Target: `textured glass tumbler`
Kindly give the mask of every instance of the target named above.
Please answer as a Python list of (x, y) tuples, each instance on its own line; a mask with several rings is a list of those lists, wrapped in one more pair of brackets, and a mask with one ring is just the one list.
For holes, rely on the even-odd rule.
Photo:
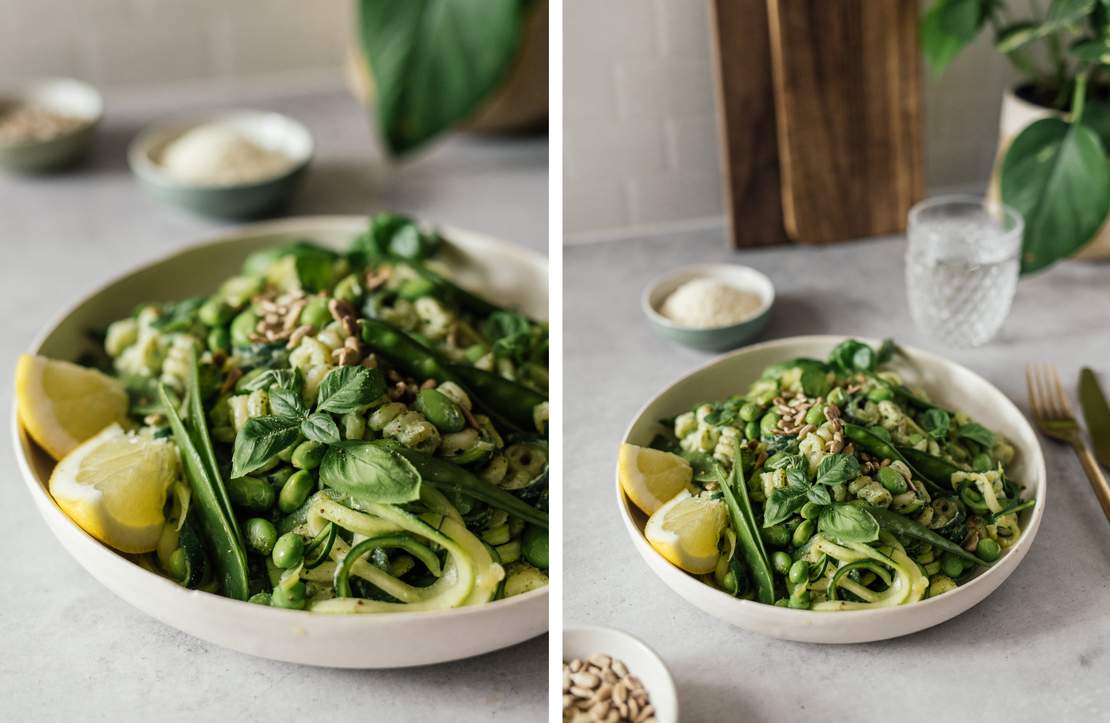
[(918, 327), (928, 335), (948, 345), (962, 347), (982, 345), (995, 336), (1009, 313), (1019, 274), (1019, 262), (1024, 223), (1020, 214), (1013, 209), (979, 197), (950, 195), (929, 199), (914, 206), (909, 213), (905, 274), (911, 314)]

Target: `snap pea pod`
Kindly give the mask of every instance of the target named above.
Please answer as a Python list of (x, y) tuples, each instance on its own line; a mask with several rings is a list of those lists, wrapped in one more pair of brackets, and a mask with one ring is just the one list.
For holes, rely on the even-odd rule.
[(407, 448), (389, 440), (379, 440), (371, 443), (388, 446), (410, 462), (421, 475), (422, 481), (441, 491), (453, 491), (483, 502), (495, 508), (500, 509), (525, 521), (547, 529), (549, 524), (547, 514), (463, 468), (443, 459)]
[(898, 446), (896, 448), (913, 468), (933, 481), (942, 480), (948, 484), (944, 485), (948, 490), (945, 494), (951, 494), (951, 478), (953, 474), (962, 471), (958, 467), (943, 459), (910, 447)]
[(502, 309), (496, 305), (461, 287), (423, 265), (406, 261), (400, 261), (408, 266), (418, 275), (432, 286), (435, 295), (449, 304), (463, 307), (480, 316), (487, 316)]
[(878, 437), (863, 427), (849, 423), (843, 423), (844, 435), (859, 449), (882, 459), (886, 458), (903, 462), (929, 489), (932, 494), (946, 495), (951, 494), (950, 485), (942, 486), (936, 482), (908, 461), (895, 446)]
[(541, 394), (528, 387), (508, 380), (494, 373), (470, 366), (457, 364), (449, 366), (450, 370), (465, 382), (465, 386), (474, 393), (481, 404), (496, 411), (501, 416), (508, 419), (522, 429), (534, 428), (534, 408), (547, 400), (547, 396)]
[(223, 593), (230, 597), (246, 600), (249, 594), (249, 576), (245, 554), (242, 544), (225, 512), (213, 482), (209, 478), (207, 466), (194, 444), (164, 386), (159, 384), (159, 394), (181, 456), (186, 475), (200, 516), (199, 521), (222, 581)]
[(187, 383), (188, 415), (194, 444), (200, 454), (223, 509), (224, 514), (242, 547), (243, 535), (232, 509), (230, 497), (219, 470), (211, 442), (200, 392), (198, 364), (195, 349), (189, 348), (189, 374)]
[(868, 510), (879, 524), (882, 529), (901, 537), (909, 537), (929, 544), (936, 548), (965, 560), (988, 568), (992, 564), (972, 554), (960, 546), (917, 522), (884, 508), (869, 506)]
[(726, 478), (719, 465), (716, 469), (719, 483), (724, 495), (731, 522), (736, 534), (739, 547), (756, 583), (756, 591), (759, 601), (768, 604), (773, 604), (775, 600), (773, 574), (767, 554), (760, 537), (743, 476), (742, 465), (739, 452), (736, 453), (731, 473)]
[(437, 577), (441, 577), (442, 571), (439, 559), (430, 548), (409, 534), (399, 533), (370, 538), (360, 542), (350, 549), (336, 568), (334, 579), (334, 585), (337, 597), (341, 598), (352, 597), (349, 579), (350, 569), (358, 559), (375, 549), (383, 548), (402, 549), (425, 564), (431, 573)]

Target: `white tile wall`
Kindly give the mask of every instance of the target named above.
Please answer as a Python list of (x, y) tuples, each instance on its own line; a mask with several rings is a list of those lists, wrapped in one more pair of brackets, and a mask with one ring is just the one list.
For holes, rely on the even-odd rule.
[[(661, 227), (719, 223), (724, 213), (720, 153), (711, 51), (710, 0), (564, 0), (564, 218), (569, 242), (584, 241)], [(927, 184), (930, 192), (984, 185), (994, 158), (1000, 93), (1014, 78), (1007, 65), (984, 37), (964, 53), (940, 80), (927, 79), (925, 87)]]
[(0, 80), (49, 75), (67, 75), (81, 78), (107, 89), (157, 85), (171, 81), (236, 80), (342, 67), (351, 30), (351, 0), (0, 0)]

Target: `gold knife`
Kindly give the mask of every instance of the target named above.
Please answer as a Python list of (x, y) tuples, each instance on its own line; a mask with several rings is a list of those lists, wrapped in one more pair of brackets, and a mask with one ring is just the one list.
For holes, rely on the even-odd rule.
[(1079, 398), (1095, 455), (1103, 466), (1110, 468), (1110, 407), (1100, 388), (1097, 380), (1092, 370), (1085, 367), (1080, 371), (1079, 386)]

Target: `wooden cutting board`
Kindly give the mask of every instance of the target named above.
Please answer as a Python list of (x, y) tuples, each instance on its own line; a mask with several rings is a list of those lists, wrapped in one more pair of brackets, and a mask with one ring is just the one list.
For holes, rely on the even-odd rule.
[(725, 198), (732, 242), (735, 247), (761, 246), (788, 241), (783, 222), (770, 50), (767, 26), (767, 0), (715, 0), (713, 4), (718, 107), (722, 117), (722, 145), (724, 152)]
[(781, 176), (783, 222), (788, 236), (797, 242), (818, 244), (902, 231), (910, 205), (923, 196), (921, 77), (917, 0), (766, 0), (777, 125), (778, 164)]

